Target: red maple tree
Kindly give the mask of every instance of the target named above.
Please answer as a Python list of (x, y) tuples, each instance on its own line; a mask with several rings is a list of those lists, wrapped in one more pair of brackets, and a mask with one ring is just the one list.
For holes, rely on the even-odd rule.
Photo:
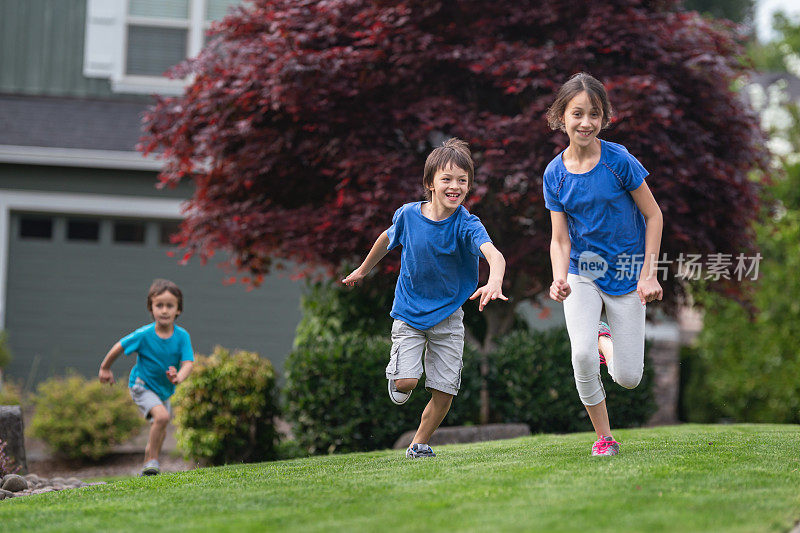
[[(670, 0), (600, 0), (578, 4), (567, 0), (434, 1), (430, 0), (259, 0), (237, 9), (211, 29), (214, 37), (198, 57), (175, 68), (173, 75), (194, 77), (183, 96), (159, 99), (146, 115), (142, 152), (162, 152), (166, 165), (159, 178), (168, 186), (190, 177), (196, 188), (177, 239), (188, 255), (207, 257), (219, 249), (230, 253), (245, 282), (260, 284), (264, 275), (284, 261), (314, 269), (325, 266), (332, 275), (358, 263), (402, 203), (420, 199), (423, 160), (439, 140), (453, 135), (469, 141), (476, 161), (475, 187), (466, 206), (481, 218), (508, 263), (505, 292), (517, 302), (540, 293), (552, 281), (549, 257), (550, 221), (542, 199), (542, 173), (549, 160), (567, 145), (566, 135), (549, 130), (544, 115), (558, 87), (574, 72), (587, 71), (605, 82), (617, 114), (604, 138), (624, 144), (650, 170), (649, 184), (665, 215), (662, 251), (674, 260), (680, 253), (747, 252), (754, 246), (750, 225), (757, 212), (758, 188), (748, 173), (766, 167), (766, 154), (755, 116), (731, 86), (746, 72), (735, 27), (707, 21)], [(487, 306), (488, 341), (511, 326), (514, 304)], [(680, 301), (684, 288), (672, 277), (663, 283), (668, 304)], [(386, 272), (396, 271), (399, 254), (391, 254), (380, 266)]]

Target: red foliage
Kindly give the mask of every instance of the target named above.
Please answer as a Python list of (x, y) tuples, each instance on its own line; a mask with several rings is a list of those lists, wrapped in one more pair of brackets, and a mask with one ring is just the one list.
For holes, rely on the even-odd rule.
[[(332, 271), (359, 262), (401, 203), (421, 199), (422, 165), (434, 142), (452, 135), (469, 141), (476, 161), (476, 186), (468, 202), (508, 260), (507, 293), (521, 299), (550, 285), (549, 215), (543, 204), (541, 175), (548, 161), (566, 145), (566, 135), (549, 130), (544, 115), (558, 87), (572, 74), (583, 69), (605, 82), (618, 115), (604, 138), (624, 144), (652, 172), (648, 181), (666, 217), (662, 250), (675, 259), (679, 253), (741, 252), (754, 246), (749, 226), (757, 211), (758, 190), (747, 174), (753, 169), (767, 167), (763, 139), (753, 115), (730, 86), (745, 72), (733, 27), (715, 25), (667, 0), (611, 0), (580, 3), (566, 0), (433, 1), (429, 0), (261, 0), (245, 6), (213, 27), (216, 37), (198, 58), (176, 68), (175, 74), (196, 76), (182, 97), (160, 99), (145, 117), (144, 152), (163, 151), (167, 166), (159, 178), (169, 186), (190, 175), (197, 186), (177, 241), (189, 252), (204, 257), (218, 249), (232, 252), (233, 263), (256, 283), (281, 260)], [(674, 302), (683, 289), (672, 280), (665, 285), (666, 296)], [(382, 268), (394, 271), (399, 254), (391, 254)]]

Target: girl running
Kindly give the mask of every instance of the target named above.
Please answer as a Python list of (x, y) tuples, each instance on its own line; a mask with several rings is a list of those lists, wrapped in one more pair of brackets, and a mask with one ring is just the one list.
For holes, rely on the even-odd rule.
[[(599, 365), (603, 359), (613, 380), (625, 388), (636, 388), (643, 374), (645, 313), (646, 303), (663, 297), (663, 291), (656, 277), (656, 259), (659, 253), (663, 224), (662, 213), (644, 179), (649, 173), (624, 146), (597, 138), (600, 131), (610, 124), (612, 109), (604, 86), (590, 74), (580, 73), (571, 77), (560, 89), (547, 115), (550, 128), (566, 131), (570, 145), (549, 163), (544, 173), (543, 185), (545, 204), (551, 213), (552, 235), (550, 251), (554, 279), (549, 294), (553, 300), (564, 303), (564, 312), (571, 345), (573, 371), (579, 396), (589, 415), (598, 439), (592, 447), (592, 456), (617, 455), (620, 449), (611, 432)], [(604, 308), (611, 330), (598, 322)]]

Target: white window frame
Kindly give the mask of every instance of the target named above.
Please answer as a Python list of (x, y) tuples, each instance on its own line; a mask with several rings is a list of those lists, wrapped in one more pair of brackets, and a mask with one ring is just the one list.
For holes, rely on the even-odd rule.
[(209, 28), (211, 23), (205, 20), (207, 0), (189, 0), (189, 19), (176, 19), (134, 16), (128, 14), (129, 0), (87, 0), (87, 11), (84, 56), (84, 76), (110, 79), (112, 91), (119, 93), (177, 95), (181, 94), (186, 86), (191, 82), (191, 78), (175, 80), (160, 76), (131, 75), (126, 73), (126, 62), (128, 42), (128, 26), (133, 25), (187, 29), (187, 57), (195, 57), (202, 50), (205, 31)]

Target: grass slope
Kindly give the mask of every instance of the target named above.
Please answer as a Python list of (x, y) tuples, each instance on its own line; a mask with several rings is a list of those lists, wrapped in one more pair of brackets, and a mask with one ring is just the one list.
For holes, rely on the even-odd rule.
[(592, 434), (540, 435), (515, 440), (438, 447), (436, 459), (406, 460), (398, 450), (318, 457), (280, 462), (210, 468), (152, 478), (129, 478), (103, 486), (0, 501), (0, 523), (5, 531), (181, 530), (264, 531), (382, 531), (393, 529), (412, 531), (788, 531), (800, 516), (800, 427), (785, 425), (682, 426), (614, 432), (622, 447), (622, 456), (595, 459), (589, 456)]

